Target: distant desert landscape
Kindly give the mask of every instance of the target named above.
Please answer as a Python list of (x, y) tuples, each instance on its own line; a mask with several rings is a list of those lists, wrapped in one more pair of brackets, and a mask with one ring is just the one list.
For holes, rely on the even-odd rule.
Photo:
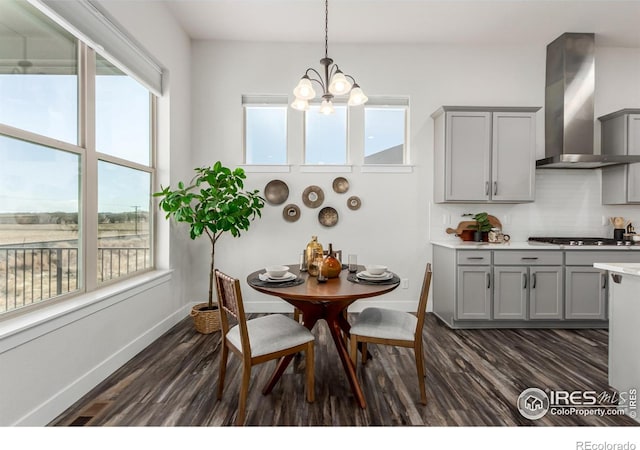
[[(0, 223), (0, 313), (17, 309), (68, 293), (79, 289), (78, 270), (78, 225), (74, 223)], [(102, 282), (150, 267), (150, 245), (148, 235), (148, 221), (139, 222), (100, 223), (98, 227), (98, 282)]]

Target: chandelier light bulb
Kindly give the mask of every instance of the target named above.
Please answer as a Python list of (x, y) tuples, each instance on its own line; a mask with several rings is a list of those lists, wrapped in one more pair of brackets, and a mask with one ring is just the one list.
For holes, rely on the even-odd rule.
[(310, 79), (305, 75), (299, 82), (293, 92), (296, 98), (303, 100), (310, 100), (315, 98), (316, 94), (315, 90), (314, 90)]
[(357, 84), (354, 84), (353, 88), (351, 91), (348, 102), (348, 106), (357, 106), (362, 105), (368, 101), (368, 98)]
[(352, 85), (347, 79), (342, 72), (338, 70), (332, 77), (329, 87), (329, 92), (335, 95), (342, 95), (347, 93), (351, 89)]
[(331, 101), (324, 99), (326, 100), (323, 100), (320, 107), (319, 112), (326, 115), (332, 114), (335, 112), (334, 109), (333, 105)]
[(300, 98), (296, 98), (291, 104), (291, 107), (297, 110), (302, 111), (307, 111), (309, 108), (309, 104), (307, 100), (304, 100)]

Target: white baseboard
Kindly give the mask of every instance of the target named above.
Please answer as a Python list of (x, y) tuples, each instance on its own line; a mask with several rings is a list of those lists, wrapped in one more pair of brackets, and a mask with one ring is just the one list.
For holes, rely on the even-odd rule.
[(172, 327), (186, 317), (191, 309), (191, 304), (182, 307), (150, 329), (146, 331), (115, 353), (87, 372), (81, 375), (74, 381), (15, 422), (10, 426), (45, 426), (86, 394), (92, 389), (141, 351), (161, 336)]

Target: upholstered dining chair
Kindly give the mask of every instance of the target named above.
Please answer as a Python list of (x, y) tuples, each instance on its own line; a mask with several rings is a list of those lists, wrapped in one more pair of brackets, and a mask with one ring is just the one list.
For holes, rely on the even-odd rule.
[[(217, 398), (222, 399), (229, 349), (242, 359), (242, 376), (236, 425), (244, 425), (245, 413), (252, 366), (300, 352), (306, 352), (306, 395), (308, 403), (315, 400), (314, 388), (314, 336), (308, 329), (282, 314), (273, 314), (247, 320), (244, 309), (239, 281), (215, 269), (215, 273), (219, 305), (222, 336), (223, 340)], [(230, 327), (229, 317), (234, 318), (237, 323)]]
[(362, 364), (366, 364), (367, 343), (371, 343), (412, 348), (414, 349), (421, 400), (423, 404), (427, 403), (424, 375), (423, 342), (422, 335), (432, 274), (431, 265), (429, 262), (426, 267), (422, 288), (416, 314), (394, 310), (375, 307), (367, 307), (359, 314), (350, 330), (350, 348), (351, 358), (355, 366), (357, 359), (358, 343), (361, 343)]

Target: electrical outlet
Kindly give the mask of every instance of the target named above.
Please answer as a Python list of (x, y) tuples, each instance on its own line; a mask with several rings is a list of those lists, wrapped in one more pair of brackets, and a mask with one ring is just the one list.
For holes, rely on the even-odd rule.
[(409, 280), (406, 278), (405, 278), (401, 280), (401, 288), (404, 289), (408, 289), (409, 285)]
[(510, 225), (511, 223), (511, 219), (510, 215), (505, 215), (504, 218), (504, 225)]
[(445, 225), (445, 226), (450, 224), (450, 218), (448, 214), (443, 214), (442, 217), (442, 224)]
[(601, 216), (601, 224), (602, 226), (606, 226), (608, 223), (608, 218), (605, 216)]

